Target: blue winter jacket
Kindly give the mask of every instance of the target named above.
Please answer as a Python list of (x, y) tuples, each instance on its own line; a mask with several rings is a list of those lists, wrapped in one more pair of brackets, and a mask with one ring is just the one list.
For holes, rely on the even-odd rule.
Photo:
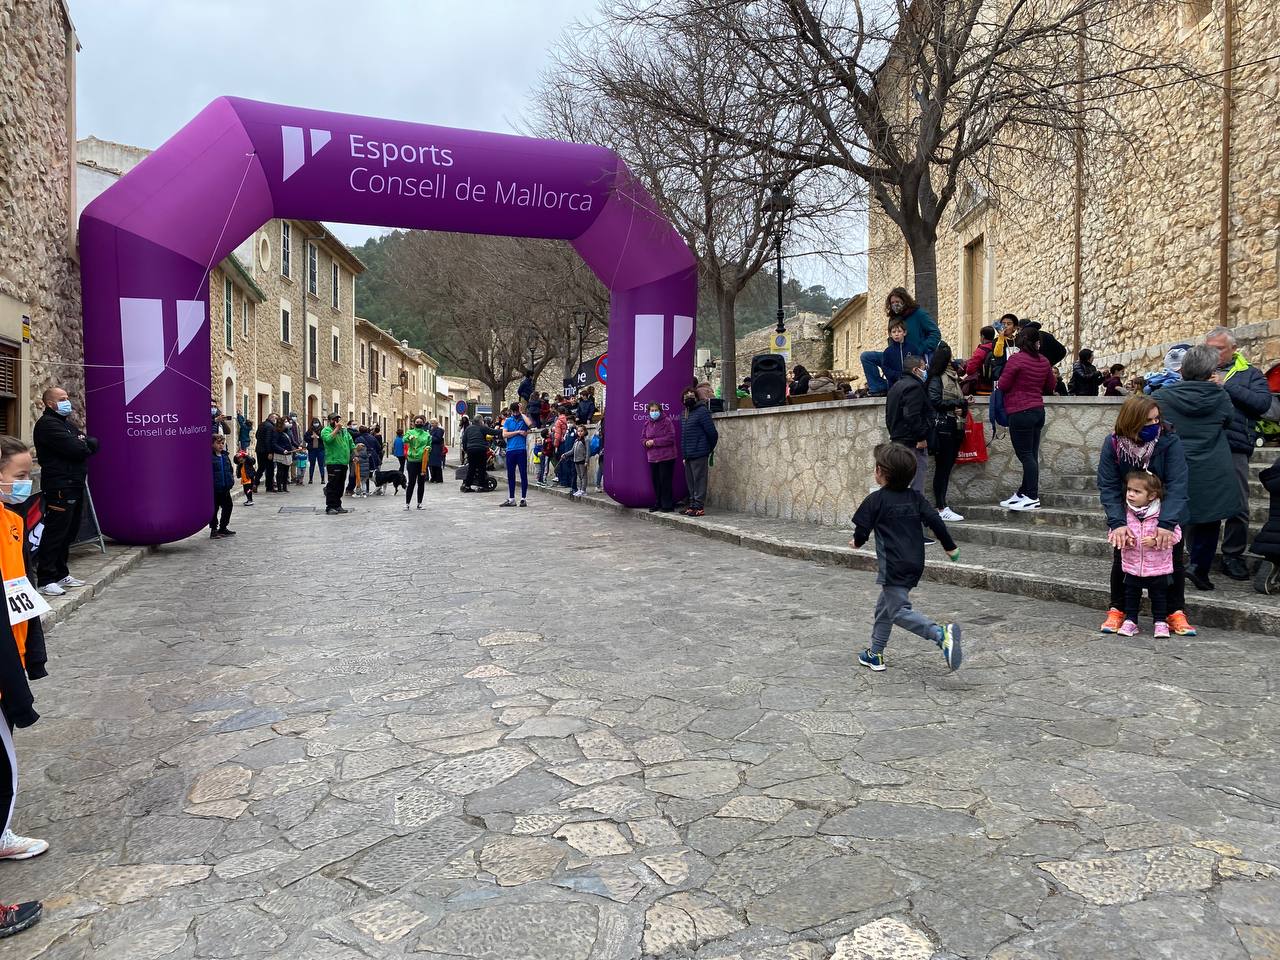
[(907, 353), (922, 357), (932, 353), (941, 341), (941, 333), (936, 321), (924, 310), (918, 306), (903, 318), (906, 328), (906, 336), (903, 344)]
[(229, 490), (233, 487), (235, 480), (235, 475), (229, 455), (225, 451), (220, 454), (212, 454), (212, 470), (213, 482), (215, 491), (224, 491)]
[(880, 367), (885, 380), (891, 386), (901, 378), (903, 370), (903, 365), (906, 355), (910, 352), (906, 348), (906, 342), (899, 344), (889, 338), (888, 343), (881, 355)]
[(718, 441), (718, 434), (706, 402), (700, 402), (690, 411), (686, 411), (681, 422), (681, 454), (686, 461), (710, 456)]

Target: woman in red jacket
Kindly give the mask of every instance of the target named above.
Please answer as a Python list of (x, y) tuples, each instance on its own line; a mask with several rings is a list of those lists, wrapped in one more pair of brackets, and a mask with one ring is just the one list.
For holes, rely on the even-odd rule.
[(1038, 458), (1042, 431), (1045, 423), (1043, 396), (1053, 392), (1056, 380), (1052, 365), (1040, 352), (1040, 331), (1033, 329), (1025, 329), (1019, 332), (1015, 342), (1018, 351), (1008, 359), (998, 381), (1009, 425), (1009, 434), (1015, 453), (1022, 465), (1022, 481), (1015, 494), (1001, 502), (1000, 506), (1017, 511), (1035, 510), (1041, 506), (1038, 494), (1039, 470)]

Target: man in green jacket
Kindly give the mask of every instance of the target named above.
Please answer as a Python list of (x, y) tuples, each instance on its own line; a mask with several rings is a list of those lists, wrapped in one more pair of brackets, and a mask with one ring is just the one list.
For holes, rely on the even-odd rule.
[(423, 415), (417, 415), (414, 421), (413, 427), (404, 436), (407, 462), (406, 510), (410, 510), (410, 502), (416, 485), (418, 509), (422, 509), (424, 486), (428, 478), (426, 463), (432, 440), (430, 431), (426, 427)]
[(350, 432), (342, 427), (340, 415), (336, 411), (328, 417), (329, 425), (321, 431), (321, 438), (324, 446), (327, 480), (325, 491), (326, 515), (343, 514), (349, 511), (342, 507), (342, 496), (350, 463), (354, 452), (354, 445)]

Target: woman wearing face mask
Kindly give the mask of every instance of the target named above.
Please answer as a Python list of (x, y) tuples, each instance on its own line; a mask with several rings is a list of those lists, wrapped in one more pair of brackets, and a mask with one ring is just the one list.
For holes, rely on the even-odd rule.
[(313, 418), (304, 438), (309, 465), (307, 483), (311, 484), (317, 471), (317, 465), (323, 485), (326, 476), (324, 446), (321, 434), (322, 426), (321, 421), (317, 418)]
[[(49, 609), (31, 582), (29, 561), (26, 552), (27, 541), (23, 519), (9, 508), (0, 511), (0, 572), (6, 582), (17, 581), (6, 593), (4, 618), (0, 624), (0, 710), (4, 714), (0, 729), (0, 820), (4, 821), (0, 838), (0, 859), (22, 860), (40, 855), (48, 849), (47, 841), (17, 836), (10, 828), (17, 782), (17, 768), (12, 733), (14, 727), (28, 728), (38, 720), (29, 682), (47, 676), (44, 638), (39, 615)], [(0, 436), (0, 500), (13, 507), (24, 502), (32, 495), (32, 456), (26, 444), (12, 436)], [(37, 901), (16, 905), (0, 904), (0, 937), (25, 929), (39, 920), (42, 907)]]
[[(1113, 561), (1110, 579), (1110, 608), (1100, 630), (1104, 633), (1116, 633), (1124, 622), (1124, 575), (1121, 564), (1121, 548), (1132, 545), (1133, 536), (1127, 525), (1125, 503), (1126, 478), (1130, 472), (1145, 471), (1158, 477), (1164, 486), (1164, 493), (1157, 537), (1171, 541), (1173, 528), (1180, 524), (1185, 531), (1190, 516), (1188, 505), (1188, 465), (1184, 446), (1178, 434), (1164, 427), (1158, 405), (1149, 397), (1134, 394), (1124, 401), (1116, 418), (1113, 434), (1103, 441), (1099, 459), (1096, 482), (1109, 530), (1108, 540), (1113, 546)], [(1191, 636), (1197, 634), (1185, 615), (1185, 584), (1184, 539), (1173, 544), (1173, 572), (1168, 594), (1168, 625), (1172, 633)]]
[(425, 419), (420, 416), (415, 418), (413, 426), (406, 434), (404, 439), (407, 462), (406, 511), (410, 509), (410, 503), (416, 485), (417, 497), (417, 509), (422, 510), (423, 491), (429, 475), (426, 463), (429, 449), (431, 445), (431, 434), (426, 428)]
[(655, 503), (648, 512), (670, 512), (674, 511), (673, 479), (674, 467), (677, 454), (674, 421), (664, 416), (660, 404), (651, 401), (647, 406), (647, 412), (642, 434), (642, 443), (645, 449), (655, 496)]

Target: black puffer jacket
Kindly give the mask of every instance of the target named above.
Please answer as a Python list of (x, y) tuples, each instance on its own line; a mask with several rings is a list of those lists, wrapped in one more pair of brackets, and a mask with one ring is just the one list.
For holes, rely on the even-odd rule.
[(1280, 457), (1275, 463), (1260, 474), (1261, 483), (1270, 495), (1269, 516), (1252, 544), (1251, 553), (1276, 559), (1280, 558)]
[[(1237, 371), (1224, 381), (1223, 385), (1235, 409), (1235, 416), (1227, 428), (1228, 443), (1233, 453), (1253, 454), (1257, 437), (1256, 421), (1270, 408), (1271, 395), (1267, 379), (1256, 367), (1248, 366)], [(1220, 371), (1226, 377), (1226, 371)]]
[(914, 374), (905, 372), (889, 391), (886, 400), (886, 424), (892, 441), (905, 445), (914, 446), (920, 441), (927, 438), (931, 416), (931, 411), (924, 383)]
[(98, 441), (90, 436), (80, 440), (80, 433), (66, 418), (52, 410), (46, 409), (33, 428), (33, 439), (41, 471), (41, 488), (46, 491), (78, 490), (83, 488), (87, 475), (87, 459), (98, 450)]

